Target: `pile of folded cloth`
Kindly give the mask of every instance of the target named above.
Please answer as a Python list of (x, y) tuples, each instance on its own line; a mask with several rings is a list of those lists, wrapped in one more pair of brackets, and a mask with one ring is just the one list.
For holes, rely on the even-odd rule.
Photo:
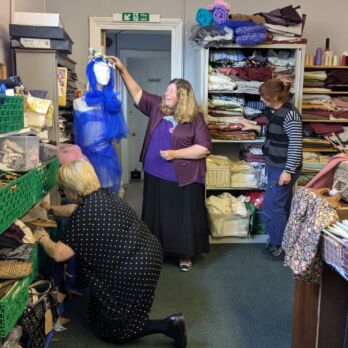
[(303, 92), (313, 92), (322, 93), (333, 91), (348, 91), (348, 71), (340, 69), (333, 69), (328, 72), (324, 71), (306, 71), (304, 74), (304, 85)]
[(309, 171), (315, 172), (319, 172), (329, 161), (330, 160), (330, 156), (321, 154), (322, 153), (314, 152), (305, 152), (307, 151), (303, 152), (303, 169)]
[(266, 42), (304, 42), (301, 38), (305, 21), (305, 15), (302, 15), (301, 6), (295, 8), (291, 5), (268, 12), (262, 12), (252, 15), (248, 15), (237, 13), (230, 13), (231, 6), (223, 0), (216, 0), (206, 8), (199, 8), (196, 14), (196, 21), (198, 24), (193, 27), (191, 38), (196, 44), (206, 47), (222, 47), (221, 40), (225, 44), (234, 42), (240, 45), (260, 44)]
[(296, 42), (301, 41), (301, 37), (302, 35), (305, 22), (305, 15), (302, 14), (301, 6), (294, 7), (291, 5), (285, 7), (268, 12), (261, 12), (256, 14), (263, 17), (265, 21), (266, 30), (272, 34), (272, 41), (277, 42)]

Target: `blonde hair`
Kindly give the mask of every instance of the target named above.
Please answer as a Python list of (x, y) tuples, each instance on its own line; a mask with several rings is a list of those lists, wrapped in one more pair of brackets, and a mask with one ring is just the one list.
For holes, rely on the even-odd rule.
[(168, 84), (175, 84), (177, 90), (177, 94), (178, 102), (174, 110), (169, 108), (165, 103), (165, 99), (166, 98), (162, 97), (161, 105), (161, 110), (167, 115), (173, 115), (175, 120), (179, 123), (191, 122), (198, 116), (199, 110), (194, 94), (193, 89), (191, 85), (187, 80), (181, 79), (174, 79)]
[(64, 189), (69, 191), (76, 192), (80, 197), (84, 197), (93, 192), (98, 190), (101, 187), (100, 182), (93, 167), (89, 162), (85, 160), (81, 161), (73, 161), (65, 164), (61, 166), (57, 174), (57, 181), (58, 185)]
[(285, 83), (279, 79), (278, 78), (274, 78), (266, 81), (260, 86), (259, 90), (261, 97), (267, 101), (268, 102), (272, 102), (276, 101), (284, 103), (285, 102), (290, 98), (290, 84)]

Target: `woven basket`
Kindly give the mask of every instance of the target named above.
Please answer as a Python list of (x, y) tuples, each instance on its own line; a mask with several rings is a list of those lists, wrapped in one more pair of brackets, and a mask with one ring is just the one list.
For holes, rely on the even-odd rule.
[(207, 170), (206, 177), (206, 186), (209, 187), (217, 188), (221, 187), (222, 188), (226, 188), (230, 187), (230, 167), (228, 166), (223, 166), (209, 167), (209, 165)]

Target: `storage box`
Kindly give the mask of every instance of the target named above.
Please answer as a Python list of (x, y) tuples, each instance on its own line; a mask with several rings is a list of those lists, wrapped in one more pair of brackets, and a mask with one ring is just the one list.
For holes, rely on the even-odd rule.
[(229, 188), (230, 186), (230, 167), (228, 166), (208, 166), (206, 174), (206, 187), (217, 188)]
[(57, 152), (57, 146), (49, 144), (44, 144), (40, 143), (39, 150), (39, 157), (40, 161), (46, 161), (56, 156)]
[(62, 24), (60, 20), (60, 15), (56, 13), (45, 13), (25, 12), (14, 12), (12, 24), (25, 25), (45, 26), (56, 27), (62, 27)]
[(49, 39), (35, 38), (11, 38), (11, 48), (26, 48), (49, 49), (55, 49), (65, 54), (72, 54), (72, 42), (68, 40)]
[(0, 140), (0, 168), (3, 170), (11, 170), (21, 172), (27, 171), (38, 166), (39, 164), (39, 137), (31, 135), (29, 136), (19, 135), (17, 136), (11, 136), (4, 138)]
[(208, 220), (210, 231), (213, 237), (249, 237), (249, 215), (246, 217), (242, 217), (238, 215), (234, 214), (218, 214), (208, 213)]

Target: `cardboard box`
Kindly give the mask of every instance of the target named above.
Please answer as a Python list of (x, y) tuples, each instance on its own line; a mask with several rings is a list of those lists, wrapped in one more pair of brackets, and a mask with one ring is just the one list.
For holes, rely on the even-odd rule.
[(42, 26), (59, 27), (63, 27), (63, 26), (60, 20), (60, 15), (55, 13), (44, 13), (22, 12), (15, 12), (14, 15), (12, 23), (15, 24), (23, 25)]
[(49, 49), (55, 49), (65, 54), (71, 54), (72, 52), (72, 43), (68, 40), (43, 39), (29, 38), (22, 38), (18, 39), (12, 38), (11, 41), (11, 47), (14, 48), (26, 48)]

